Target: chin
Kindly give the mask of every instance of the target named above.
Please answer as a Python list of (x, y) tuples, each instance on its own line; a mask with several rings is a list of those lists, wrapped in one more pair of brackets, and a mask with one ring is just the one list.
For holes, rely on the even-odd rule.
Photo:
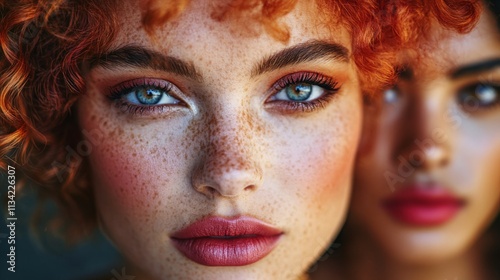
[(462, 235), (455, 235), (452, 239), (449, 234), (433, 230), (426, 231), (425, 229), (415, 230), (419, 232), (410, 233), (406, 232), (397, 237), (394, 233), (388, 238), (384, 238), (385, 240), (380, 244), (387, 249), (384, 250), (389, 257), (395, 261), (404, 264), (421, 266), (434, 265), (452, 260), (464, 254), (470, 246), (470, 242)]

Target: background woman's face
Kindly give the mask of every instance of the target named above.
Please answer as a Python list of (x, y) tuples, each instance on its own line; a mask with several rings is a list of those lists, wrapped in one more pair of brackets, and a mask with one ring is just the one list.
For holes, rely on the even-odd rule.
[[(342, 223), (348, 200), (353, 161), (361, 127), (361, 103), (356, 70), (350, 55), (350, 37), (343, 28), (329, 26), (310, 2), (301, 0), (293, 11), (279, 20), (290, 28), (291, 38), (285, 43), (273, 39), (254, 22), (238, 25), (231, 21), (221, 23), (210, 19), (213, 8), (205, 1), (194, 1), (180, 17), (158, 28), (155, 33), (158, 44), (154, 44), (142, 29), (139, 8), (131, 0), (118, 12), (121, 20), (118, 36), (108, 54), (97, 58), (91, 63), (86, 77), (87, 91), (78, 104), (79, 122), (88, 142), (95, 143), (89, 157), (96, 200), (101, 226), (127, 258), (145, 273), (156, 278), (175, 279), (182, 277), (211, 279), (270, 278), (290, 278), (299, 274), (319, 255)], [(258, 219), (282, 232), (275, 246), (268, 255), (244, 266), (211, 266), (188, 257), (174, 246), (172, 235), (196, 221), (209, 216), (232, 218), (244, 216)], [(243, 27), (256, 26), (255, 35)]]
[(356, 170), (352, 209), (352, 221), (367, 231), (384, 252), (399, 260), (409, 262), (430, 262), (455, 256), (466, 249), (475, 241), (497, 212), (500, 198), (500, 68), (500, 35), (492, 18), (485, 14), (474, 31), (464, 36), (437, 29), (433, 31), (431, 43), (421, 46), (419, 53), (402, 53), (401, 58), (402, 71), (397, 86), (380, 96), (377, 109), (367, 108), (366, 125)]

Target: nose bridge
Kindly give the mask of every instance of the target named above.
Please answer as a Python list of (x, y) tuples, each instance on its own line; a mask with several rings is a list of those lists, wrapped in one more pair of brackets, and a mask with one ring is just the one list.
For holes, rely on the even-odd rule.
[(251, 126), (246, 113), (241, 112), (237, 115), (233, 115), (217, 114), (212, 116), (209, 123), (207, 137), (207, 148), (206, 152), (207, 158), (211, 165), (217, 168), (219, 172), (225, 172), (231, 170), (242, 170), (247, 168), (252, 162), (250, 159), (253, 148), (251, 138), (252, 138), (250, 126)]
[(439, 97), (434, 95), (432, 91), (426, 93), (421, 93), (418, 97), (415, 102), (411, 118), (413, 124), (416, 138), (425, 138), (432, 137), (433, 130), (440, 129), (445, 129), (442, 122), (443, 120), (445, 110), (446, 112), (446, 107), (440, 99)]
[(443, 165), (447, 163), (449, 155), (449, 146), (450, 128), (448, 116), (448, 104), (444, 95), (429, 85), (413, 93), (407, 104), (401, 119), (399, 128), (402, 133), (400, 139), (394, 158), (399, 162), (406, 162), (417, 168), (421, 168), (425, 169)]
[(221, 108), (210, 113), (207, 119), (205, 129), (205, 141), (201, 148), (201, 152), (200, 161), (193, 175), (193, 184), (196, 190), (208, 196), (218, 195), (225, 197), (235, 197), (248, 192), (256, 190), (260, 185), (262, 178), (262, 170), (257, 159), (258, 149), (254, 139), (253, 122), (247, 111), (228, 108)]

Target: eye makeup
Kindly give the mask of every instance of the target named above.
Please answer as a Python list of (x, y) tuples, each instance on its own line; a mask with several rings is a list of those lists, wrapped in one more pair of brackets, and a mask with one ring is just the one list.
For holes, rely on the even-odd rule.
[[(142, 78), (141, 79), (137, 79), (126, 81), (108, 89), (108, 98), (121, 112), (133, 115), (143, 115), (160, 114), (169, 112), (176, 108), (183, 107), (187, 107), (187, 105), (177, 96), (180, 91), (173, 83), (160, 79)], [(152, 101), (148, 105), (148, 100)]]
[[(330, 77), (314, 72), (298, 72), (287, 75), (275, 82), (273, 86), (272, 95), (268, 98), (267, 103), (278, 109), (282, 113), (288, 114), (296, 112), (312, 112), (325, 106), (340, 89), (337, 81)], [(299, 94), (297, 91), (305, 91), (303, 90), (309, 91), (307, 98), (293, 98), (293, 96)]]
[(457, 96), (457, 101), (461, 107), (464, 111), (470, 114), (474, 114), (483, 113), (500, 107), (500, 83), (474, 83), (459, 89)]
[[(285, 114), (302, 113), (309, 113), (325, 106), (339, 90), (338, 82), (332, 78), (315, 72), (297, 72), (285, 76), (276, 81), (270, 88), (271, 95), (266, 101), (268, 108), (275, 109), (281, 113)], [(181, 100), (183, 95), (181, 91), (177, 86), (170, 82), (162, 79), (144, 78), (140, 78), (123, 82), (109, 88), (107, 98), (123, 113), (135, 116), (164, 114), (181, 107), (188, 107), (187, 103)]]

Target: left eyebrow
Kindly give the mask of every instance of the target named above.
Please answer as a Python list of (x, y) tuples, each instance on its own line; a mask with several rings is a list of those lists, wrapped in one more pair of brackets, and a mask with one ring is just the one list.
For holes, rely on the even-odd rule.
[(481, 73), (486, 71), (491, 70), (497, 67), (500, 67), (500, 58), (497, 58), (493, 59), (482, 61), (476, 63), (463, 66), (451, 71), (450, 76), (453, 79), (458, 79), (463, 77)]
[(315, 40), (311, 40), (285, 49), (271, 55), (263, 60), (255, 66), (252, 72), (252, 76), (256, 76), (268, 72), (288, 66), (320, 59), (330, 59), (337, 60), (344, 63), (349, 63), (349, 50), (345, 47), (339, 44)]
[(122, 47), (101, 55), (93, 57), (89, 60), (89, 66), (90, 70), (96, 67), (101, 67), (109, 69), (112, 69), (116, 67), (123, 67), (146, 68), (173, 73), (197, 80), (201, 80), (201, 76), (192, 63), (188, 61), (184, 61), (149, 49), (137, 46), (129, 46), (131, 45)]

